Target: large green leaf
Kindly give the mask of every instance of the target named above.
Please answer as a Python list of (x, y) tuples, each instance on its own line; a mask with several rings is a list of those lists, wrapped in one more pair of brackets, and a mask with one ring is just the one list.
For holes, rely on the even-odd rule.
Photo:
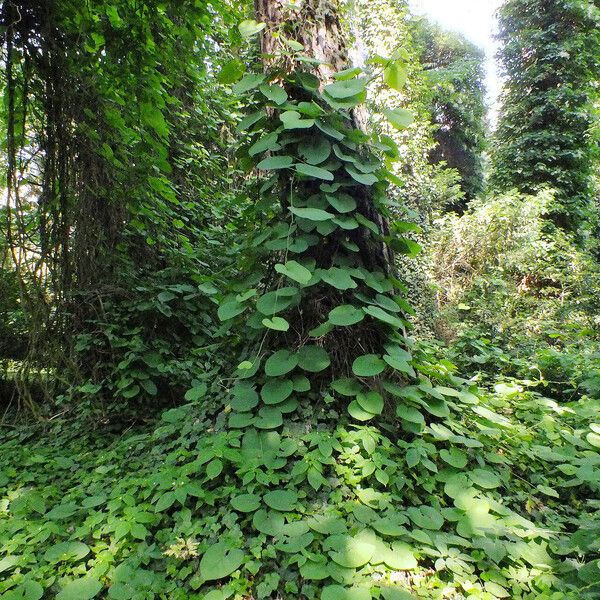
[(260, 74), (251, 73), (251, 74), (246, 75), (237, 83), (232, 87), (233, 91), (237, 94), (241, 94), (249, 91), (256, 88), (265, 80), (265, 76)]
[(259, 23), (254, 20), (244, 20), (238, 24), (238, 29), (241, 35), (245, 40), (256, 35), (266, 27), (266, 23)]
[(307, 560), (300, 568), (300, 574), (303, 579), (316, 580), (321, 580), (326, 579), (330, 576), (330, 572), (328, 568), (326, 563), (318, 563), (311, 560)]
[(332, 389), (344, 396), (352, 397), (355, 396), (363, 390), (361, 383), (357, 380), (353, 378), (343, 378), (333, 381), (331, 384)]
[(266, 318), (262, 320), (262, 324), (269, 329), (285, 332), (288, 331), (290, 326), (288, 321), (281, 317), (274, 316), (270, 318)]
[(450, 448), (449, 450), (443, 449), (440, 452), (440, 458), (452, 466), (458, 469), (464, 468), (467, 464), (468, 458), (465, 452), (456, 448)]
[(237, 316), (245, 311), (247, 307), (235, 300), (230, 300), (220, 305), (217, 312), (218, 316), (221, 321), (229, 320)]
[(383, 559), (387, 566), (395, 570), (410, 570), (416, 568), (418, 564), (411, 548), (408, 544), (398, 541), (392, 543), (391, 548), (384, 553)]
[(399, 61), (393, 61), (384, 68), (384, 81), (388, 86), (397, 91), (402, 91), (407, 80), (408, 74), (408, 69), (406, 63)]
[(398, 317), (391, 315), (378, 306), (370, 305), (364, 308), (365, 313), (370, 316), (393, 327), (400, 328), (404, 325)]
[(254, 514), (253, 521), (253, 526), (260, 532), (270, 536), (279, 536), (284, 532), (285, 522), (284, 517), (280, 512), (274, 511), (259, 510)]
[(309, 177), (321, 180), (330, 181), (334, 181), (334, 175), (329, 171), (325, 169), (308, 164), (299, 163), (295, 165), (296, 171), (301, 174)]
[(276, 264), (275, 269), (278, 273), (282, 274), (295, 281), (301, 284), (307, 284), (312, 278), (312, 272), (296, 261), (294, 259), (283, 264)]
[(359, 171), (353, 166), (348, 163), (345, 167), (346, 170), (354, 180), (362, 184), (367, 186), (371, 186), (378, 182), (379, 178), (375, 175), (369, 173), (367, 174)]
[(289, 307), (294, 301), (299, 289), (288, 287), (286, 288), (281, 288), (278, 290), (266, 293), (258, 299), (256, 306), (261, 313), (268, 316), (275, 314)]
[(293, 353), (286, 349), (283, 349), (276, 352), (268, 358), (265, 364), (265, 374), (270, 377), (276, 377), (284, 375), (293, 370), (298, 364), (298, 358), (297, 354)]
[(89, 600), (95, 597), (103, 587), (102, 583), (99, 580), (92, 577), (85, 577), (71, 581), (66, 584), (56, 596), (56, 600)]
[(264, 403), (268, 405), (273, 405), (281, 403), (291, 395), (293, 391), (293, 382), (288, 379), (269, 379), (263, 386), (261, 390), (261, 397)]
[(367, 587), (344, 587), (340, 585), (335, 584), (329, 585), (323, 588), (321, 595), (321, 600), (371, 600), (371, 593)]
[(305, 345), (299, 349), (297, 354), (299, 367), (306, 371), (316, 373), (324, 370), (330, 365), (331, 361), (327, 351), (321, 347), (313, 345)]
[(340, 99), (349, 98), (358, 94), (364, 91), (367, 80), (364, 78), (355, 78), (346, 80), (338, 81), (325, 86), (324, 91), (330, 96), (335, 99)]
[(217, 580), (226, 577), (238, 569), (242, 564), (244, 560), (245, 554), (241, 549), (231, 549), (229, 545), (225, 542), (218, 542), (207, 549), (202, 558), (199, 566), (202, 579), (206, 581)]
[(377, 416), (376, 414), (365, 410), (355, 399), (348, 406), (347, 411), (355, 419), (362, 422), (365, 422), (370, 420)]
[(299, 145), (298, 150), (299, 154), (305, 161), (307, 163), (311, 165), (317, 165), (323, 163), (331, 155), (331, 143), (323, 137), (316, 137)]
[(90, 550), (89, 546), (81, 542), (71, 541), (73, 542), (61, 542), (49, 547), (44, 554), (44, 559), (51, 563), (55, 563), (63, 561), (75, 561), (80, 560), (89, 554)]
[(352, 370), (354, 374), (360, 377), (372, 377), (378, 375), (384, 371), (386, 364), (378, 355), (371, 354), (361, 356), (354, 360), (352, 367)]
[(276, 104), (280, 105), (285, 103), (288, 98), (288, 95), (284, 88), (279, 85), (260, 84), (259, 88), (260, 92), (267, 98), (272, 101)]
[(246, 69), (245, 65), (242, 61), (235, 59), (224, 64), (217, 76), (218, 82), (222, 84), (232, 84), (239, 80), (243, 75)]
[(388, 120), (396, 129), (401, 130), (405, 129), (411, 125), (414, 121), (414, 117), (412, 112), (406, 109), (398, 108), (400, 109), (385, 109), (383, 112)]
[(280, 115), (280, 119), (283, 124), (284, 128), (289, 130), (298, 129), (307, 129), (312, 127), (315, 123), (314, 119), (303, 119), (301, 114), (296, 111), (286, 111)]
[(264, 170), (275, 170), (288, 168), (292, 166), (293, 162), (293, 158), (290, 156), (279, 155), (281, 156), (274, 156), (266, 158), (257, 164), (257, 168)]
[(316, 208), (308, 208), (290, 207), (290, 211), (297, 216), (301, 218), (313, 221), (324, 221), (332, 219), (334, 215), (324, 210)]
[(338, 212), (343, 213), (347, 213), (351, 212), (355, 210), (357, 205), (356, 200), (347, 194), (340, 192), (336, 194), (327, 194), (326, 198), (330, 205), (334, 207)]
[(352, 305), (341, 305), (330, 311), (328, 319), (333, 325), (340, 326), (351, 326), (363, 320), (365, 316), (363, 310)]
[(258, 394), (252, 385), (246, 382), (238, 382), (232, 390), (234, 398), (231, 404), (232, 409), (242, 412), (248, 411), (255, 407), (259, 403), (259, 398)]
[(254, 494), (243, 494), (232, 498), (231, 503), (232, 507), (237, 511), (247, 513), (254, 512), (260, 508), (261, 501), (259, 496)]
[(373, 414), (378, 415), (383, 411), (384, 403), (383, 397), (377, 391), (371, 391), (366, 393), (359, 393), (356, 398), (356, 400), (361, 407), (366, 411)]
[(493, 489), (501, 485), (501, 480), (499, 476), (488, 469), (483, 469), (479, 468), (481, 469), (476, 469), (468, 473), (468, 475), (473, 482), (477, 485), (485, 489)]
[(296, 492), (289, 490), (274, 490), (276, 491), (269, 492), (264, 495), (263, 500), (268, 507), (281, 512), (289, 512), (294, 510), (298, 501), (298, 496)]
[(419, 527), (431, 530), (440, 530), (444, 523), (444, 518), (440, 512), (436, 508), (428, 506), (423, 506), (419, 507), (411, 507), (407, 509), (408, 517)]
[(263, 152), (270, 151), (274, 151), (279, 150), (281, 146), (278, 142), (278, 136), (276, 132), (274, 132), (263, 136), (259, 139), (249, 148), (248, 152), (250, 156), (255, 156)]
[(259, 418), (254, 421), (254, 426), (259, 429), (268, 430), (277, 428), (281, 426), (283, 422), (282, 412), (279, 406), (264, 406), (259, 411)]
[(321, 269), (316, 272), (321, 278), (325, 282), (339, 290), (355, 289), (357, 286), (356, 282), (353, 280), (349, 272), (345, 269), (337, 267), (332, 267), (326, 270)]
[(355, 536), (344, 535), (336, 536), (331, 542), (333, 550), (330, 554), (331, 559), (340, 566), (348, 568), (358, 568), (368, 563), (373, 556), (376, 548), (375, 541), (375, 536), (367, 530), (364, 530)]

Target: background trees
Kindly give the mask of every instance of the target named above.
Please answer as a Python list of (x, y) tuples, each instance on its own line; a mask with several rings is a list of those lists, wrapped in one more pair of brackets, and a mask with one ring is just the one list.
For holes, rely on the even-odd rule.
[(424, 19), (417, 19), (414, 24), (414, 38), (419, 51), (419, 59), (428, 78), (425, 95), (435, 129), (433, 135), (435, 143), (429, 154), (432, 163), (446, 162), (447, 167), (458, 170), (464, 200), (448, 207), (461, 212), (468, 202), (484, 191), (483, 154), (485, 150), (487, 131), (483, 63), (484, 59), (483, 51), (458, 34), (448, 32)]
[(555, 206), (550, 209), (550, 216), (554, 223), (585, 239), (596, 219), (592, 179), (597, 153), (597, 144), (592, 134), (594, 100), (597, 96), (597, 74), (599, 70), (599, 10), (595, 3), (584, 0), (507, 0), (499, 11), (500, 37), (503, 45), (500, 56), (506, 79), (505, 88), (493, 155), (492, 183), (500, 192), (515, 188), (526, 193), (532, 193), (543, 187), (554, 189), (557, 193)]
[[(556, 206), (552, 191), (480, 194), (483, 109), (479, 52), (461, 38), (412, 20), (405, 0), (219, 2), (148, 0), (9, 2), (2, 3), (4, 71), (2, 114), (7, 204), (0, 207), (0, 348), (2, 365), (0, 439), (0, 595), (3, 600), (93, 600), (244, 600), (251, 598), (322, 600), (492, 599), (596, 600), (600, 592), (598, 491), (600, 432), (600, 334), (597, 310), (600, 269), (586, 245), (575, 245), (571, 229), (551, 227), (546, 217)], [(531, 4), (508, 0), (504, 11), (529, 20)]]

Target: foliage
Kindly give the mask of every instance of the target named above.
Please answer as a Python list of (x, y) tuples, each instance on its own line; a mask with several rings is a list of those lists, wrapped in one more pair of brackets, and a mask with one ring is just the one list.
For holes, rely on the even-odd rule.
[[(452, 342), (449, 356), (467, 373), (479, 372), (479, 379), (487, 381), (500, 376), (537, 379), (546, 396), (566, 403), (585, 393), (596, 399), (599, 392), (598, 353), (600, 349), (600, 326), (596, 308), (600, 285), (597, 263), (594, 257), (579, 248), (570, 235), (559, 229), (549, 234), (546, 217), (554, 200), (552, 193), (544, 192), (533, 198), (515, 194), (475, 202), (463, 217), (447, 217), (440, 221), (434, 240), (430, 260), (442, 310), (439, 318), (440, 334)], [(451, 330), (442, 331), (449, 322), (453, 324)]]
[[(434, 138), (435, 126), (432, 122), (429, 89), (431, 85), (420, 59), (420, 49), (415, 43), (412, 22), (406, 2), (394, 0), (354, 2), (348, 19), (352, 22), (358, 45), (365, 54), (358, 59), (364, 63), (372, 55), (388, 56), (401, 51), (404, 61), (401, 73), (404, 86), (391, 88), (378, 78), (372, 81), (367, 105), (369, 110), (369, 126), (374, 130), (391, 137), (398, 146), (399, 157), (388, 166), (396, 176), (396, 185), (389, 192), (396, 203), (392, 208), (392, 218), (415, 223), (404, 235), (412, 241), (425, 246), (430, 231), (432, 216), (438, 208), (462, 204), (465, 196), (459, 185), (460, 175), (456, 170), (448, 168), (443, 164), (432, 164), (429, 157), (436, 145)], [(417, 336), (430, 336), (436, 308), (423, 261), (399, 254), (395, 258), (400, 277), (406, 284), (406, 296), (416, 313), (410, 317)], [(393, 127), (381, 113), (390, 104), (399, 105), (411, 111), (414, 118), (409, 127), (399, 130)]]
[[(5, 122), (15, 131), (7, 153), (14, 156), (8, 206), (12, 219), (11, 243), (17, 250), (16, 274), (31, 290), (22, 306), (28, 322), (28, 352), (23, 369), (34, 366), (54, 369), (62, 382), (59, 393), (73, 382), (105, 387), (104, 394), (111, 394), (124, 378), (115, 373), (124, 358), (113, 350), (135, 331), (144, 331), (142, 345), (151, 337), (164, 349), (178, 346), (180, 354), (191, 347), (192, 332), (182, 345), (181, 331), (164, 322), (163, 304), (140, 298), (137, 313), (126, 299), (151, 287), (159, 295), (158, 283), (187, 285), (197, 273), (204, 282), (211, 272), (232, 267), (219, 245), (231, 246), (226, 225), (239, 216), (235, 168), (227, 169), (229, 137), (238, 103), (216, 83), (212, 72), (229, 54), (217, 51), (217, 45), (228, 39), (229, 5), (219, 2), (133, 2), (124, 1), (85, 3), (5, 2), (7, 61), (7, 84), (4, 89)], [(176, 388), (189, 385), (189, 373), (169, 380)], [(152, 272), (163, 274), (152, 282)]]
[[(421, 434), (388, 438), (371, 426), (340, 424), (332, 433), (322, 426), (334, 416), (334, 409), (323, 405), (318, 427), (297, 430), (293, 437), (267, 430), (258, 439), (223, 429), (229, 402), (218, 384), (209, 386), (211, 400), (167, 411), (155, 426), (113, 438), (107, 431), (99, 435), (72, 423), (56, 424), (51, 431), (8, 433), (0, 454), (0, 533), (3, 598), (39, 598), (75, 584), (89, 586), (93, 598), (101, 588), (108, 598), (245, 598), (254, 582), (256, 597), (269, 597), (275, 588), (286, 598), (315, 597), (322, 577), (334, 577), (325, 587), (370, 584), (351, 593), (369, 598), (381, 588), (381, 597), (399, 597), (397, 581), (415, 588), (420, 598), (440, 598), (454, 591), (458, 598), (594, 598), (597, 592), (598, 506), (584, 499), (598, 493), (598, 443), (593, 430), (600, 417), (597, 400), (584, 399), (560, 406), (545, 397), (534, 387), (506, 381), (490, 394), (464, 395), (467, 405), (442, 386), (436, 412), (448, 405), (452, 415), (422, 428)], [(429, 349), (416, 351), (420, 366), (439, 370), (443, 368)], [(306, 472), (284, 466), (295, 446), (301, 451)], [(285, 482), (286, 494), (268, 491), (268, 481)], [(456, 385), (450, 362), (444, 361), (447, 374), (440, 379)], [(246, 479), (245, 489), (240, 491), (238, 477)], [(221, 402), (218, 416), (210, 411)]]
[(569, 329), (597, 331), (598, 325), (595, 308), (600, 286), (596, 261), (589, 253), (577, 247), (572, 236), (559, 229), (549, 230), (545, 216), (553, 211), (554, 195), (547, 191), (534, 196), (523, 196), (515, 193), (476, 201), (463, 217), (447, 216), (438, 221), (439, 227), (432, 241), (431, 263), (441, 306), (453, 306), (462, 316), (454, 320), (481, 324), (483, 336), (502, 340), (509, 347), (518, 346), (528, 338), (550, 341), (549, 335)]
[[(415, 126), (404, 92), (413, 50), (387, 49), (322, 81), (313, 74), (332, 70), (312, 55), (304, 32), (318, 30), (345, 56), (333, 4), (285, 5), (287, 13), (309, 19), (261, 23), (247, 17), (225, 35), (230, 5), (215, 2), (133, 3), (121, 0), (77, 8), (68, 3), (55, 4), (67, 73), (86, 93), (68, 116), (84, 149), (69, 158), (100, 169), (99, 179), (48, 217), (67, 220), (74, 233), (55, 247), (69, 256), (47, 267), (60, 276), (73, 259), (72, 285), (50, 287), (55, 313), (67, 303), (77, 336), (64, 342), (66, 353), (80, 363), (80, 378), (69, 378), (72, 394), (57, 397), (58, 413), (42, 424), (10, 430), (0, 445), (0, 599), (206, 599), (291, 598), (337, 600), (429, 598), (590, 600), (600, 593), (597, 505), (592, 499), (599, 488), (600, 410), (593, 353), (580, 355), (562, 329), (558, 355), (539, 345), (536, 376), (523, 377), (526, 362), (467, 330), (452, 350), (412, 338), (407, 287), (396, 272), (395, 252), (407, 260), (419, 254), (419, 229), (388, 184), (405, 184), (395, 161), (422, 150), (429, 126)], [(436, 250), (444, 261), (450, 256), (455, 234), (469, 250), (460, 294), (469, 295), (477, 283), (476, 273), (534, 274), (554, 282), (573, 264), (578, 268), (560, 291), (592, 303), (595, 283), (587, 281), (591, 261), (563, 230), (550, 237), (542, 218), (554, 201), (549, 193), (524, 202), (518, 196), (476, 203), (463, 217), (447, 216)], [(479, 344), (507, 368), (471, 378), (471, 349)], [(362, 108), (371, 90), (378, 90), (374, 134), (360, 127)], [(240, 40), (254, 41), (259, 33), (268, 52), (257, 69)], [(81, 215), (98, 200), (107, 200), (110, 189), (120, 211)], [(100, 248), (75, 243), (89, 224)], [(116, 236), (98, 225), (103, 213), (120, 225)], [(519, 250), (496, 261), (509, 238), (519, 243)], [(400, 149), (391, 133), (408, 140), (415, 129), (417, 141)], [(480, 256), (473, 240), (492, 227)], [(93, 265), (101, 265), (95, 287), (85, 279)], [(235, 162), (227, 147), (236, 120)], [(156, 420), (152, 409), (177, 402)], [(63, 174), (51, 170), (52, 180), (65, 185)], [(83, 247), (83, 264), (69, 253)]]
[(514, 188), (525, 193), (533, 193), (544, 187), (556, 190), (557, 202), (550, 216), (555, 223), (578, 235), (580, 240), (585, 240), (593, 229), (597, 216), (593, 200), (592, 175), (597, 154), (597, 145), (592, 134), (593, 108), (598, 92), (596, 83), (600, 57), (600, 13), (595, 3), (584, 0), (507, 0), (499, 11), (500, 37), (503, 44), (500, 56), (507, 79), (493, 153), (492, 186), (502, 192)]
[(483, 64), (485, 55), (482, 50), (458, 34), (447, 31), (425, 19), (415, 19), (413, 23), (414, 39), (419, 52), (419, 59), (429, 79), (425, 94), (432, 121), (435, 126), (434, 137), (436, 144), (430, 151), (430, 160), (434, 163), (445, 162), (448, 167), (458, 170), (461, 180), (461, 187), (465, 195), (465, 200), (448, 208), (462, 212), (467, 202), (483, 192), (483, 154), (486, 143), (486, 113)]

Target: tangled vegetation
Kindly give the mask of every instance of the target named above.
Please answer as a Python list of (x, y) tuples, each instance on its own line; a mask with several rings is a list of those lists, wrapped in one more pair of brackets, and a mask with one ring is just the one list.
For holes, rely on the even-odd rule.
[[(484, 140), (480, 56), (474, 48), (431, 26), (415, 25), (403, 0), (360, 1), (348, 8), (330, 0), (230, 2), (107, 0), (91, 3), (3, 2), (6, 205), (0, 209), (0, 332), (6, 335), (0, 358), (0, 599), (5, 600), (188, 600), (317, 599), (324, 600), (493, 599), (592, 600), (600, 597), (600, 325), (597, 312), (600, 278), (592, 241), (546, 217), (573, 209), (549, 180), (541, 189), (506, 192), (500, 183), (483, 194)], [(453, 115), (449, 135), (467, 149), (468, 163), (439, 162), (439, 106)], [(593, 168), (577, 171), (590, 224), (595, 219)], [(353, 64), (348, 39), (366, 50)], [(507, 0), (505, 10), (521, 16), (515, 0)]]

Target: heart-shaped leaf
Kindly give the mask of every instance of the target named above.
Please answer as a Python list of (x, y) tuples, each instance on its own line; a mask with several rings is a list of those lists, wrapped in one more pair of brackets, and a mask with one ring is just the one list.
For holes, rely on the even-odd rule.
[(405, 129), (411, 125), (414, 121), (413, 113), (409, 110), (400, 108), (401, 109), (385, 109), (383, 112), (388, 120), (396, 129), (401, 130)]
[(297, 353), (298, 359), (298, 366), (306, 371), (316, 373), (324, 370), (330, 365), (331, 361), (329, 356), (326, 350), (318, 346), (311, 345), (307, 345), (300, 348)]
[(205, 581), (217, 580), (228, 576), (241, 566), (245, 557), (245, 553), (240, 549), (231, 549), (229, 545), (225, 542), (218, 542), (207, 549), (202, 558), (199, 565), (201, 577)]
[(293, 158), (290, 156), (272, 156), (265, 159), (258, 163), (257, 168), (264, 170), (275, 170), (289, 168), (293, 163)]
[(295, 165), (296, 171), (301, 174), (313, 178), (328, 181), (334, 181), (334, 175), (329, 171), (325, 169), (308, 164), (299, 163)]
[(288, 379), (269, 379), (263, 386), (261, 390), (261, 397), (264, 403), (268, 405), (275, 405), (280, 403), (287, 399), (293, 393), (293, 382)]
[(95, 597), (103, 587), (102, 583), (98, 580), (92, 577), (85, 577), (71, 581), (66, 584), (56, 596), (56, 600), (89, 600)]
[(298, 358), (297, 354), (293, 353), (286, 349), (283, 349), (276, 352), (268, 358), (265, 364), (265, 374), (270, 377), (276, 377), (284, 375), (293, 370), (298, 364)]
[(296, 261), (292, 260), (282, 264), (276, 264), (275, 269), (278, 273), (282, 274), (295, 281), (301, 284), (307, 284), (312, 279), (312, 275), (311, 271)]
[(352, 97), (364, 91), (367, 80), (364, 78), (357, 78), (353, 79), (350, 79), (338, 81), (325, 86), (324, 91), (330, 96), (335, 99), (343, 99)]
[(352, 305), (341, 305), (330, 311), (328, 319), (333, 325), (340, 326), (351, 326), (363, 320), (365, 316), (363, 310)]
[(334, 215), (324, 210), (316, 208), (304, 208), (290, 207), (290, 211), (297, 216), (304, 219), (315, 221), (325, 221), (333, 218)]
[(288, 95), (284, 88), (278, 85), (261, 84), (259, 87), (260, 92), (267, 98), (273, 102), (278, 105), (284, 104), (288, 100)]
[(237, 511), (246, 513), (253, 512), (257, 511), (260, 507), (261, 502), (260, 497), (254, 494), (243, 494), (232, 498), (231, 503), (232, 507)]
[(288, 512), (293, 511), (298, 501), (298, 496), (296, 492), (289, 490), (275, 490), (264, 495), (263, 500), (269, 507), (275, 510), (283, 512)]
[(371, 413), (377, 415), (381, 414), (384, 406), (384, 401), (382, 395), (375, 391), (371, 391), (366, 393), (359, 393), (356, 398), (356, 400), (361, 407), (366, 411)]
[(378, 375), (384, 371), (386, 364), (379, 356), (372, 354), (359, 356), (353, 363), (352, 370), (354, 374), (360, 377), (372, 377)]
[(257, 34), (261, 31), (266, 27), (266, 23), (259, 23), (254, 20), (244, 20), (238, 24), (238, 29), (242, 37), (245, 39), (252, 37)]
[(271, 318), (266, 318), (262, 320), (262, 324), (266, 327), (273, 330), (285, 332), (288, 331), (290, 326), (288, 321), (281, 317), (274, 316)]

